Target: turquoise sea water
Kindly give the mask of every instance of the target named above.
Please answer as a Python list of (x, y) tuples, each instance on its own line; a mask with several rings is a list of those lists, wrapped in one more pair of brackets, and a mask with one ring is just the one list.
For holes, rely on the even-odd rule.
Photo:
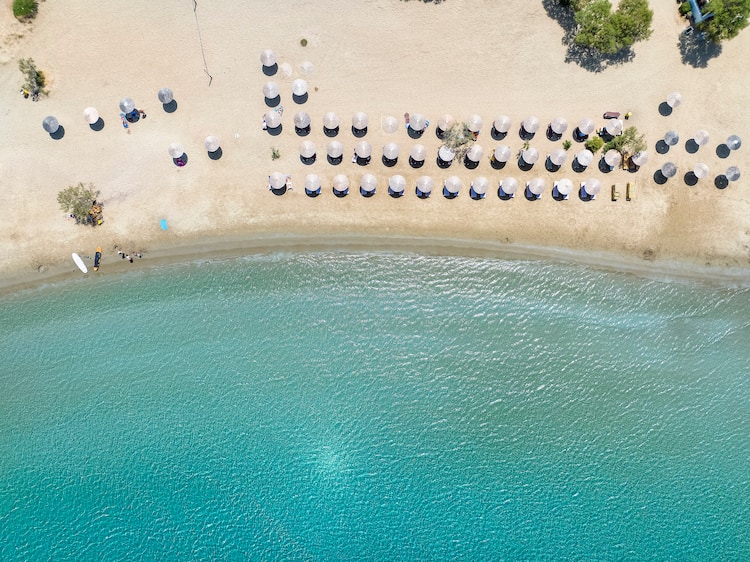
[(0, 298), (0, 559), (465, 560), (539, 559), (612, 560), (743, 560), (750, 556), (750, 290), (665, 282), (550, 263), (371, 253), (267, 254), (90, 277)]

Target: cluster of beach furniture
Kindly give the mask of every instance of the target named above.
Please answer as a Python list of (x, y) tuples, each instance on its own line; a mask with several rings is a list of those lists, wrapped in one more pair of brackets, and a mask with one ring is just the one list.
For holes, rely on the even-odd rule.
[[(541, 126), (541, 121), (534, 115), (522, 120), (518, 131), (523, 147), (514, 155), (510, 146), (504, 142), (514, 122), (505, 114), (493, 119), (490, 135), (497, 143), (488, 155), (478, 141), (484, 122), (480, 115), (470, 115), (464, 122), (469, 135), (474, 135), (463, 149), (456, 149), (443, 142), (434, 157), (438, 168), (447, 172), (452, 166), (473, 170), (488, 166), (494, 171), (503, 170), (510, 161), (517, 158), (519, 172), (529, 172), (538, 164), (541, 154), (531, 143)], [(351, 162), (365, 168), (354, 187), (365, 197), (372, 197), (378, 189), (378, 176), (366, 171), (373, 158), (373, 145), (366, 139), (370, 125), (369, 116), (362, 111), (352, 114), (350, 129), (354, 144)], [(488, 192), (496, 190), (499, 198), (505, 200), (512, 199), (520, 189), (528, 200), (538, 200), (549, 188), (544, 177), (535, 177), (522, 184), (511, 175), (491, 182), (485, 175), (478, 175), (468, 184), (470, 198), (482, 200)], [(424, 166), (429, 150), (425, 145), (418, 142), (430, 128), (430, 121), (421, 113), (405, 113), (403, 123), (410, 139), (418, 141), (409, 148), (408, 163), (411, 170), (418, 170)], [(279, 136), (284, 129), (284, 107), (281, 103), (281, 88), (277, 82), (270, 80), (263, 85), (263, 94), (268, 110), (262, 117), (263, 128), (270, 136)], [(318, 124), (326, 138), (325, 158), (329, 165), (337, 166), (344, 161), (344, 144), (338, 139), (343, 123), (335, 112), (327, 112)], [(582, 181), (562, 178), (552, 183), (552, 196), (557, 200), (566, 200), (575, 191), (583, 202), (594, 200), (602, 188), (602, 182), (594, 176)], [(648, 153), (643, 152), (633, 155), (625, 163), (619, 150), (609, 150), (601, 158), (598, 169), (605, 174), (620, 166), (627, 167), (633, 171), (648, 161)], [(295, 185), (290, 174), (276, 170), (268, 176), (268, 187), (275, 195), (282, 195)], [(624, 125), (619, 113), (603, 114), (604, 126), (595, 133), (609, 139), (622, 134)], [(559, 145), (548, 153), (543, 165), (548, 172), (559, 172), (568, 159), (568, 151)], [(386, 169), (395, 167), (402, 156), (400, 146), (393, 141), (383, 145), (379, 160)], [(591, 151), (581, 146), (572, 159), (571, 170), (581, 175), (594, 163), (595, 157)], [(438, 185), (444, 197), (451, 199), (457, 197), (464, 188), (462, 179), (457, 175), (448, 175)], [(302, 139), (312, 132), (313, 120), (308, 112), (300, 110), (293, 115), (294, 133)], [(299, 158), (304, 165), (314, 165), (319, 159), (318, 148), (312, 140), (303, 139), (299, 147)], [(569, 125), (565, 117), (557, 117), (546, 125), (546, 139), (553, 142), (561, 140)], [(579, 121), (572, 133), (572, 139), (583, 144), (596, 130), (594, 119), (587, 118)], [(430, 198), (437, 184), (428, 174), (417, 178), (412, 188), (418, 198)], [(386, 187), (388, 194), (395, 198), (403, 196), (407, 188), (407, 180), (401, 173), (388, 176)], [(299, 107), (308, 101), (308, 84), (303, 78), (296, 78), (291, 85), (291, 99)], [(345, 197), (352, 186), (346, 174), (338, 173), (331, 178), (330, 187), (336, 197)], [(304, 177), (304, 190), (308, 196), (315, 197), (321, 194), (323, 181), (319, 174), (311, 173)], [(271, 50), (261, 52), (262, 69), (266, 76), (273, 77), (279, 70), (276, 54)], [(436, 120), (435, 134), (441, 142), (456, 121), (451, 115), (443, 115)], [(387, 134), (395, 133), (402, 125), (401, 119), (391, 116), (381, 118), (382, 131)], [(633, 182), (627, 184), (627, 201), (632, 198), (635, 186)], [(613, 200), (619, 197), (619, 190), (614, 184), (611, 191)], [(282, 74), (289, 76), (288, 67)]]

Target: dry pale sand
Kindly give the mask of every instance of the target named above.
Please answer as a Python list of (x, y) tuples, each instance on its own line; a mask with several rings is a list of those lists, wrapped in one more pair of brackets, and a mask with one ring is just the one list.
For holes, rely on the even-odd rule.
[[(566, 257), (587, 256), (589, 261), (641, 263), (646, 270), (678, 262), (683, 269), (714, 267), (750, 279), (750, 150), (746, 145), (723, 160), (715, 150), (732, 133), (750, 142), (750, 114), (744, 109), (750, 78), (743, 65), (750, 57), (750, 30), (723, 45), (721, 54), (699, 69), (682, 63), (678, 43), (683, 25), (672, 2), (650, 2), (655, 12), (653, 38), (636, 46), (634, 60), (593, 73), (565, 60), (564, 31), (537, 0), (449, 0), (439, 5), (391, 0), (281, 1), (273, 5), (257, 0), (200, 0), (194, 15), (192, 0), (41, 3), (39, 15), (30, 27), (13, 21), (8, 1), (0, 16), (0, 73), (4, 139), (1, 156), (0, 274), (8, 284), (35, 282), (54, 272), (74, 272), (70, 252), (90, 256), (98, 245), (104, 248), (103, 271), (115, 265), (117, 248), (145, 251), (144, 265), (152, 255), (219, 251), (231, 238), (233, 246), (273, 246), (280, 237), (302, 245), (324, 240), (352, 241), (409, 239), (426, 251), (442, 246), (491, 249), (560, 248)], [(548, 174), (542, 160), (557, 145), (544, 137), (547, 122), (561, 114), (571, 123), (566, 139), (579, 119), (592, 116), (600, 127), (606, 110), (633, 111), (630, 122), (646, 134), (652, 159), (638, 172), (601, 173), (594, 164), (583, 175), (571, 171), (572, 155), (582, 147), (575, 142), (561, 171)], [(537, 115), (543, 126), (531, 143), (543, 156), (532, 171), (522, 173), (513, 161), (497, 172), (485, 158), (475, 171), (458, 164), (441, 171), (433, 160), (439, 146), (433, 127), (444, 112), (463, 119), (476, 112), (485, 119), (479, 141), (488, 156), (497, 144), (488, 133), (494, 117), (507, 113), (514, 121), (506, 141), (515, 153), (522, 145), (517, 126), (528, 115)], [(340, 114), (345, 157), (350, 156), (356, 142), (349, 129), (354, 111), (368, 112), (374, 161), (364, 169), (348, 161), (333, 167), (326, 162), (322, 117), (329, 110)], [(285, 109), (283, 134), (273, 138), (261, 129), (264, 76), (258, 56), (268, 47), (293, 68), (292, 76), (276, 75)], [(56, 192), (79, 181), (95, 183), (105, 207), (105, 224), (96, 228), (76, 226), (57, 208)], [(18, 58), (33, 57), (49, 78), (50, 96), (36, 103), (19, 96)], [(595, 176), (606, 186), (594, 202), (552, 200), (549, 185), (564, 176), (578, 182)], [(494, 195), (498, 181), (508, 175), (522, 182), (541, 176), (549, 186), (541, 201), (529, 202), (520, 194), (508, 202)], [(302, 109), (313, 117), (311, 139), (318, 147), (319, 160), (311, 167), (301, 164), (292, 116)], [(457, 174), (465, 185), (458, 199), (446, 200), (438, 188), (428, 201), (415, 198), (413, 188), (417, 176), (432, 175), (439, 187), (447, 176)], [(404, 112), (424, 113), (432, 123), (421, 141), (410, 140), (404, 127), (389, 135), (380, 126), (385, 116), (403, 117)], [(129, 95), (149, 116), (125, 131), (120, 123), (118, 101)], [(275, 171), (291, 174), (296, 189), (279, 198), (267, 191), (267, 176)], [(638, 182), (634, 201), (609, 201), (609, 185)], [(417, 141), (428, 146), (429, 159), (420, 171), (408, 167), (408, 151)], [(378, 176), (378, 193), (368, 200), (357, 194), (358, 179), (367, 171)], [(400, 173), (408, 179), (407, 196), (396, 200), (386, 194), (387, 178)], [(485, 200), (475, 202), (468, 197), (469, 182), (482, 175), (493, 185)], [(309, 101), (300, 107), (291, 100), (291, 81), (299, 76), (309, 81)], [(355, 189), (341, 200), (329, 190), (332, 176), (346, 173)], [(714, 178), (734, 164), (745, 174), (723, 191), (714, 188)], [(379, 162), (383, 143), (398, 143), (402, 157), (393, 169)], [(323, 177), (324, 193), (313, 200), (301, 188), (308, 172)], [(653, 173), (667, 160), (677, 163), (678, 175), (662, 186), (653, 181)], [(86, 106), (96, 106), (106, 123), (102, 131), (92, 131), (81, 116)], [(699, 128), (709, 130), (711, 142), (692, 155), (684, 145)], [(689, 187), (682, 177), (698, 162), (709, 164), (710, 176)], [(663, 156), (653, 146), (671, 128), (681, 135), (680, 143)], [(681, 92), (684, 102), (665, 118), (657, 109), (673, 89)], [(165, 85), (173, 90), (179, 109), (165, 113), (155, 94)], [(45, 115), (57, 116), (66, 134), (57, 141), (40, 126)], [(202, 143), (208, 134), (219, 136), (224, 156), (210, 160)], [(190, 161), (178, 169), (166, 150), (175, 141), (183, 144)], [(271, 147), (281, 150), (281, 159), (271, 161)], [(159, 220), (167, 219), (169, 231), (160, 230)]]

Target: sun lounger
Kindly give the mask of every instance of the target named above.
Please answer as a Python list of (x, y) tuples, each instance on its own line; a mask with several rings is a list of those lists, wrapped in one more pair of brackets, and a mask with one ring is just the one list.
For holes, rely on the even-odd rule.
[(620, 196), (620, 193), (618, 189), (616, 184), (612, 184), (611, 189), (611, 197), (612, 201), (617, 201)]
[(606, 112), (602, 115), (604, 119), (616, 119), (620, 117), (620, 112)]
[(626, 186), (626, 201), (630, 201), (634, 197), (635, 185), (634, 183), (628, 182)]

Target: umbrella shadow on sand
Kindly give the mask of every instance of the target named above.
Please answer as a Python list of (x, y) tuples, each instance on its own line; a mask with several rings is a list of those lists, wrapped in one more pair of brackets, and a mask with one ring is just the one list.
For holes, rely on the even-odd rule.
[(100, 116), (99, 119), (95, 122), (89, 125), (92, 131), (98, 131), (96, 132), (103, 130), (105, 123), (104, 121)]

